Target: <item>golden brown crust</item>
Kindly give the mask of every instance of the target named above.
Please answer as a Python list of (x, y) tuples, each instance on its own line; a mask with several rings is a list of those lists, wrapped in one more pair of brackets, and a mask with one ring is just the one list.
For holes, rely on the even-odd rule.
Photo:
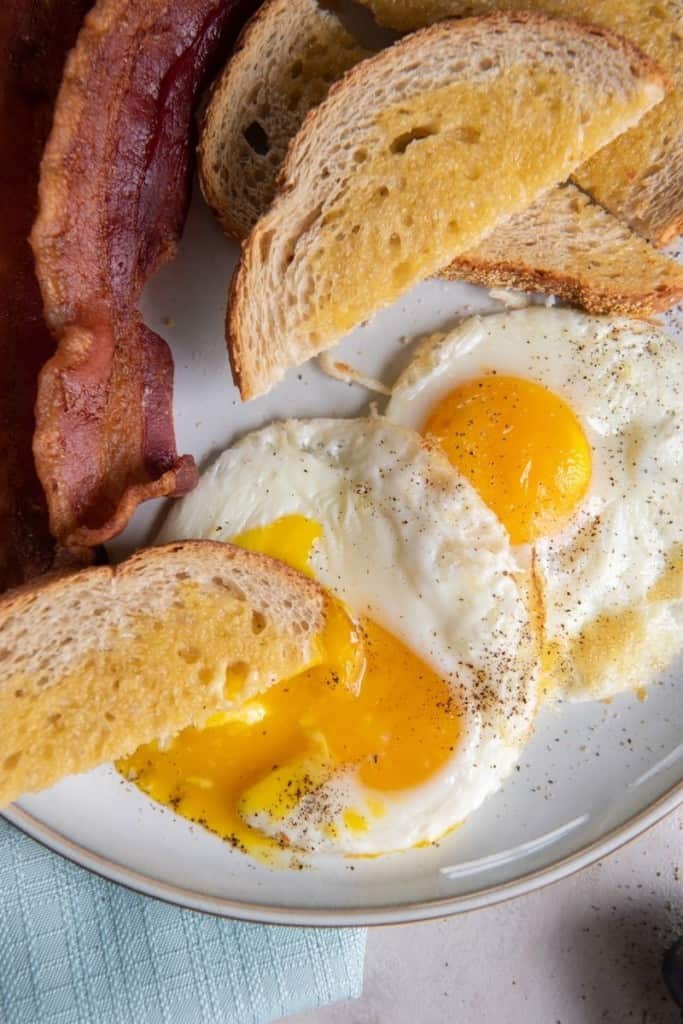
[[(172, 564), (169, 560), (169, 555), (215, 559), (217, 571), (224, 562), (267, 579), (274, 585), (279, 585), (291, 592), (291, 596), (302, 603), (309, 602), (313, 596), (317, 601), (323, 599), (324, 591), (316, 581), (298, 572), (283, 562), (229, 543), (205, 540), (184, 540), (138, 550), (126, 560), (118, 564), (88, 567), (80, 570), (55, 570), (9, 591), (0, 598), (0, 628), (10, 616), (20, 615), (32, 606), (36, 595), (49, 595), (58, 605), (63, 594), (75, 585), (83, 589), (91, 584), (143, 576), (152, 569), (172, 571)], [(36, 642), (43, 646), (41, 637), (35, 637)]]
[(225, 332), (228, 354), (233, 380), (240, 393), (242, 400), (246, 401), (255, 396), (246, 376), (243, 372), (241, 354), (242, 348), (240, 339), (242, 331), (242, 315), (235, 310), (241, 310), (244, 299), (242, 294), (244, 277), (238, 272), (243, 260), (246, 264), (250, 259), (250, 247), (245, 243), (242, 252), (241, 260), (234, 269), (228, 289), (228, 298), (225, 321)]
[(464, 280), (486, 287), (502, 287), (553, 294), (570, 304), (580, 306), (590, 313), (619, 315), (646, 318), (653, 314), (668, 309), (683, 297), (683, 278), (679, 285), (659, 285), (656, 290), (634, 293), (620, 292), (616, 289), (602, 290), (596, 286), (588, 274), (583, 278), (555, 270), (524, 267), (512, 262), (486, 263), (471, 255), (458, 258), (439, 275), (448, 280)]

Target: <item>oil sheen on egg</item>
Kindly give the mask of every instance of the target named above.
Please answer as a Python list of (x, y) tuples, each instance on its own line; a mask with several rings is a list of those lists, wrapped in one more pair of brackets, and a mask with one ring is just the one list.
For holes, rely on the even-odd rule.
[(507, 529), (519, 562), (531, 562), (544, 613), (543, 683), (549, 695), (573, 699), (607, 698), (647, 683), (676, 656), (683, 642), (683, 396), (683, 351), (673, 341), (646, 323), (587, 316), (574, 311), (534, 308), (468, 320), (451, 333), (427, 339), (395, 385), (386, 415), (394, 422), (417, 429), (437, 441), (458, 471), (464, 474)]
[(531, 731), (536, 704), (537, 640), (504, 530), (476, 493), (439, 452), (431, 451), (415, 433), (377, 419), (288, 422), (253, 433), (225, 452), (202, 477), (196, 490), (174, 505), (159, 541), (193, 537), (229, 540), (280, 558), (316, 577), (336, 601), (321, 662), (296, 679), (285, 681), (203, 730), (187, 730), (163, 750), (150, 744), (120, 766), (150, 795), (219, 833), (247, 852), (267, 857), (277, 848), (371, 856), (437, 840), (473, 812), (509, 773)]

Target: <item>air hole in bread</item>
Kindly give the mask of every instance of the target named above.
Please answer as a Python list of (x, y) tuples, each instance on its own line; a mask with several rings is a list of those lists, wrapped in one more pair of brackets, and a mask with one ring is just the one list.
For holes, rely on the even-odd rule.
[(244, 129), (243, 134), (246, 141), (253, 151), (259, 155), (264, 156), (270, 151), (270, 142), (267, 134), (264, 128), (258, 121), (254, 120)]
[(399, 249), (401, 245), (401, 239), (397, 232), (393, 232), (389, 239), (389, 243), (391, 247), (395, 249)]
[(475, 145), (480, 141), (481, 135), (481, 130), (471, 125), (464, 124), (459, 126), (455, 132), (456, 138), (461, 142), (468, 145)]
[(482, 58), (479, 62), (479, 69), (482, 71), (491, 70), (494, 66), (494, 61), (490, 58)]
[(437, 133), (438, 129), (432, 125), (425, 125), (423, 126), (416, 126), (410, 130), (401, 134), (392, 140), (390, 147), (390, 151), (395, 154), (400, 155), (404, 154), (410, 145), (430, 137)]
[(303, 71), (303, 63), (300, 59), (295, 61), (294, 61), (290, 67), (290, 75), (293, 80), (300, 77)]
[(3, 769), (7, 771), (13, 770), (18, 764), (22, 756), (22, 751), (18, 751), (6, 757), (3, 763)]
[(231, 663), (225, 670), (225, 677), (224, 681), (225, 691), (225, 697), (230, 700), (234, 695), (234, 688), (235, 684), (243, 684), (249, 675), (250, 669), (248, 664), (242, 660)]
[(230, 580), (225, 580), (220, 577), (216, 576), (212, 578), (212, 582), (217, 586), (226, 590), (237, 600), (242, 601), (246, 601), (246, 595), (242, 588)]
[(186, 664), (191, 665), (196, 663), (200, 657), (200, 652), (198, 648), (194, 647), (190, 647), (188, 648), (180, 649), (178, 652), (179, 656)]
[(353, 157), (356, 163), (363, 163), (367, 158), (368, 154), (366, 149), (361, 147), (354, 152)]
[(259, 635), (266, 629), (266, 620), (264, 615), (260, 612), (255, 610), (252, 614), (251, 621), (251, 628), (254, 635)]

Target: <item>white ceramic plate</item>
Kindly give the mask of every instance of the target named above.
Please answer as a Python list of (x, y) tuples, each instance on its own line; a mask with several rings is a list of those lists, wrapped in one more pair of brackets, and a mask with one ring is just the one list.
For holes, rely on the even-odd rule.
[[(304, 871), (273, 870), (258, 865), (217, 838), (151, 802), (110, 767), (64, 781), (46, 793), (23, 799), (5, 815), (37, 840), (98, 873), (146, 893), (192, 908), (259, 921), (327, 925), (409, 921), (483, 906), (550, 882), (592, 861), (640, 832), (676, 805), (683, 795), (683, 702), (680, 695), (683, 665), (650, 687), (646, 703), (627, 695), (609, 704), (576, 705), (542, 712), (534, 737), (511, 780), (458, 831), (435, 847), (362, 862), (331, 858)], [(176, 362), (176, 420), (179, 451), (194, 453), (202, 464), (245, 431), (282, 416), (353, 415), (368, 410), (368, 392), (330, 380), (313, 364), (293, 372), (273, 394), (242, 406), (230, 381), (222, 330), (227, 286), (237, 249), (223, 238), (202, 203), (195, 197), (178, 259), (156, 277), (143, 297), (147, 322), (171, 342)], [(433, 280), (420, 286), (341, 343), (340, 357), (390, 382), (409, 358), (413, 340), (421, 334), (447, 327), (466, 314), (502, 308), (481, 289)], [(153, 537), (164, 506), (152, 502), (139, 511), (126, 533), (110, 548), (117, 559)]]

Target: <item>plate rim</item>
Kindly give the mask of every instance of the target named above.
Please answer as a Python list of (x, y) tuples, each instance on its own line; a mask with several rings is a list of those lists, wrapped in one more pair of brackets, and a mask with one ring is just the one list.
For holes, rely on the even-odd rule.
[(466, 894), (398, 905), (392, 904), (368, 907), (292, 907), (256, 903), (212, 896), (159, 880), (108, 859), (67, 838), (15, 804), (0, 811), (0, 815), (32, 839), (61, 857), (99, 877), (137, 893), (181, 908), (220, 917), (262, 924), (307, 927), (349, 927), (390, 925), (420, 922), (485, 908), (536, 891), (587, 867), (640, 836), (683, 803), (683, 779), (671, 786), (659, 797), (615, 828), (563, 858), (511, 880)]

